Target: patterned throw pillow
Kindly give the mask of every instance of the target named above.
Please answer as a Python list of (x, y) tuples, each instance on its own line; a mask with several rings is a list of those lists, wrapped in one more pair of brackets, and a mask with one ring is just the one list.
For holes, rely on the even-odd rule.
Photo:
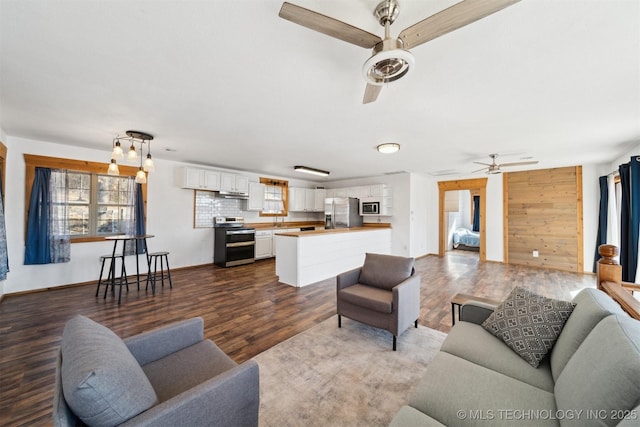
[(575, 306), (572, 302), (557, 300), (538, 295), (524, 288), (515, 287), (509, 295), (482, 324), (485, 329), (501, 340), (532, 366), (537, 368), (540, 362), (553, 346)]

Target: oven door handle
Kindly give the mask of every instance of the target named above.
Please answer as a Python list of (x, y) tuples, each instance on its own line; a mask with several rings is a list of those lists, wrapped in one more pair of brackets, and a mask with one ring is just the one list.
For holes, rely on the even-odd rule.
[(248, 241), (244, 242), (241, 242), (227, 243), (226, 246), (228, 248), (238, 247), (251, 246), (255, 245), (255, 242), (253, 241)]
[(255, 230), (253, 229), (247, 229), (243, 230), (232, 230), (226, 231), (226, 235), (236, 235), (247, 234), (251, 234), (255, 233)]

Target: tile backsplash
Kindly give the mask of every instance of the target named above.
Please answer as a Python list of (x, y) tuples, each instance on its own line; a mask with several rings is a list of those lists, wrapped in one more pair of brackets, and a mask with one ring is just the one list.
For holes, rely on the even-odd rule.
[(217, 216), (242, 216), (242, 209), (246, 201), (238, 199), (215, 198), (215, 193), (207, 191), (199, 191), (195, 190), (195, 228), (209, 228), (213, 227), (213, 218)]

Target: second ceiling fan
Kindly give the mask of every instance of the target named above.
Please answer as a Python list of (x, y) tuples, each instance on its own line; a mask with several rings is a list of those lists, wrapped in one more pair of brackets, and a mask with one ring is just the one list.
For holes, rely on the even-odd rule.
[(374, 15), (385, 30), (384, 40), (376, 35), (341, 21), (302, 7), (287, 2), (283, 3), (279, 13), (280, 17), (316, 31), (364, 48), (373, 49), (373, 54), (363, 65), (363, 75), (367, 83), (363, 103), (370, 103), (377, 99), (383, 84), (392, 82), (404, 76), (414, 65), (414, 57), (408, 49), (412, 48), (481, 19), (521, 0), (468, 0), (462, 1), (401, 31), (397, 38), (390, 37), (390, 26), (398, 16), (399, 10), (398, 0), (384, 0), (375, 8)]

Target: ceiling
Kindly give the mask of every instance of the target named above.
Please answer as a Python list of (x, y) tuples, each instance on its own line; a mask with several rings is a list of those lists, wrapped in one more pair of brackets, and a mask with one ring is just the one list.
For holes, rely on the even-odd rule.
[[(151, 149), (155, 158), (237, 169), (287, 177), (294, 176), (293, 165), (304, 165), (331, 171), (328, 181), (406, 171), (434, 175), (467, 175), (479, 167), (473, 161), (489, 162), (489, 153), (499, 153), (498, 163), (531, 158), (540, 162), (534, 168), (609, 162), (640, 144), (640, 3), (636, 0), (601, 1), (585, 0), (524, 0), (499, 12), (413, 49), (416, 65), (405, 77), (384, 87), (376, 103), (362, 105), (365, 83), (360, 69), (371, 52), (278, 18), (280, 0), (58, 0), (0, 0), (0, 124), (7, 135), (108, 150), (114, 137), (132, 128), (155, 136)], [(382, 36), (384, 31), (371, 14), (379, 0), (290, 0), (295, 3)], [(412, 24), (454, 4), (456, 0), (401, 0), (399, 17), (390, 29), (393, 36)], [(402, 145), (400, 152), (386, 156), (375, 151), (376, 144), (393, 141)]]

